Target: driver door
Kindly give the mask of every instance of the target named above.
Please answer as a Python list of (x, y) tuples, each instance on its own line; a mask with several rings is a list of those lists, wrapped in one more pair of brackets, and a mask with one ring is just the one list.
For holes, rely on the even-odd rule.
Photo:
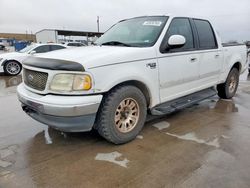
[(186, 41), (185, 45), (180, 48), (160, 49), (160, 52), (158, 52), (159, 76), (160, 88), (160, 95), (161, 103), (189, 94), (191, 90), (199, 86), (198, 82), (199, 78), (199, 55), (195, 51), (195, 41), (191, 24), (189, 18), (174, 18), (171, 22), (170, 26), (166, 33), (162, 43), (163, 44), (167, 42), (170, 36), (175, 35), (181, 35), (185, 37)]

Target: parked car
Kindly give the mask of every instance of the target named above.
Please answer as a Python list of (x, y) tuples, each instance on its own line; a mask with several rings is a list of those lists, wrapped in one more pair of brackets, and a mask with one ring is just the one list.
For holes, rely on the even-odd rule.
[(116, 24), (97, 40), (96, 45), (83, 48), (76, 48), (66, 51), (59, 51), (28, 58), (24, 63), (23, 78), (24, 82), (18, 86), (17, 92), (24, 111), (30, 116), (36, 120), (64, 132), (73, 132), (88, 131), (94, 128), (105, 138), (112, 143), (121, 144), (133, 140), (139, 133), (144, 125), (147, 113), (154, 115), (164, 115), (201, 101), (218, 93), (219, 97), (229, 99), (235, 95), (239, 81), (239, 75), (247, 69), (245, 45), (238, 45), (222, 46), (220, 39), (209, 21), (195, 18), (167, 16), (147, 16), (124, 20)]
[(13, 52), (2, 54), (0, 54), (0, 72), (4, 72), (7, 75), (17, 75), (21, 72), (22, 68), (22, 61), (30, 55), (48, 52), (61, 49), (63, 49), (67, 48), (63, 45), (59, 44), (33, 44), (17, 52)]
[(5, 46), (2, 44), (0, 44), (0, 50), (5, 50)]
[(64, 44), (65, 46), (72, 47), (79, 47), (86, 46), (86, 44), (78, 42), (64, 42), (66, 43), (61, 43)]

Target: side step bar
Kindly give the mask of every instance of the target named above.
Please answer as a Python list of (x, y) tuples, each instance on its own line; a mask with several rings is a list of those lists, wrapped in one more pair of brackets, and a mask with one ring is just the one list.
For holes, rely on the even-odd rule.
[(168, 114), (173, 112), (187, 107), (197, 103), (203, 100), (211, 97), (217, 94), (216, 88), (212, 87), (189, 95), (176, 99), (167, 102), (159, 105), (151, 109), (151, 114), (154, 115), (163, 115)]

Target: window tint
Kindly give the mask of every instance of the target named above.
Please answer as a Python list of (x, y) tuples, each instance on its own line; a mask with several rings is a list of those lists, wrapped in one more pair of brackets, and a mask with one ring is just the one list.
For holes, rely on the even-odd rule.
[(180, 35), (184, 36), (186, 40), (186, 44), (181, 48), (176, 49), (179, 51), (193, 49), (194, 47), (194, 40), (192, 31), (191, 26), (189, 20), (190, 19), (184, 18), (175, 18), (171, 23), (167, 32), (166, 37), (167, 41), (172, 35)]
[(210, 49), (215, 48), (217, 47), (216, 42), (212, 28), (209, 22), (204, 20), (198, 20), (194, 19), (194, 22), (197, 30), (199, 41), (199, 47), (203, 49)]
[(84, 46), (84, 44), (80, 43), (68, 43), (67, 47), (68, 46), (73, 46), (77, 47)]
[(49, 45), (42, 45), (44, 46), (40, 46), (34, 49), (36, 52), (37, 53), (44, 53), (50, 51)]
[(50, 48), (51, 46), (51, 51), (58, 50), (66, 48), (66, 47), (58, 45), (51, 45)]
[(68, 43), (67, 47), (68, 46), (77, 46), (77, 44), (75, 43)]

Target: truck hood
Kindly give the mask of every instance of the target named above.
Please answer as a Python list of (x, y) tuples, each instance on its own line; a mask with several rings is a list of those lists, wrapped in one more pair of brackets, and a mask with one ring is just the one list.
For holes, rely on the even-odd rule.
[(154, 58), (156, 57), (156, 53), (153, 47), (144, 48), (134, 47), (109, 46), (90, 46), (86, 47), (81, 47), (69, 49), (65, 49), (47, 53), (36, 55), (34, 56), (40, 58), (69, 61), (80, 63), (84, 68), (85, 70), (87, 69), (119, 63), (128, 62), (132, 61), (145, 59)]

